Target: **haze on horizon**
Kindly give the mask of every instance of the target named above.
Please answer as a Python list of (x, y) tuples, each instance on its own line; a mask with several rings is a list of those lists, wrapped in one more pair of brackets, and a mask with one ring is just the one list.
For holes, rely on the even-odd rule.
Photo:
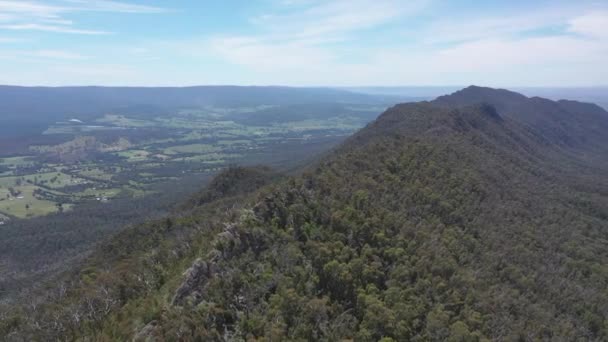
[(0, 83), (16, 85), (90, 85), (179, 86), (207, 84), (319, 86), (387, 86), (410, 85), (428, 86), (477, 84), (502, 87), (527, 86), (576, 87), (605, 85), (608, 75), (605, 60), (608, 55), (608, 3), (601, 1), (475, 1), (465, 5), (458, 1), (418, 0), (276, 0), (215, 2), (192, 0), (183, 1), (29, 0), (0, 0)]

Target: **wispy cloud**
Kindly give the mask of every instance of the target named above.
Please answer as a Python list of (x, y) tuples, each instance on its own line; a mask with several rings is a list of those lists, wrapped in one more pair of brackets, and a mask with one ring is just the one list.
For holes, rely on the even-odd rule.
[(395, 0), (284, 0), (279, 2), (280, 6), (276, 12), (261, 14), (251, 19), (252, 23), (261, 30), (262, 34), (234, 36), (218, 36), (210, 38), (204, 48), (216, 53), (226, 60), (262, 71), (272, 71), (316, 66), (331, 65), (337, 61), (335, 54), (327, 45), (352, 41), (359, 32), (376, 28), (394, 21), (417, 13), (425, 8), (430, 1), (424, 0), (405, 1)]
[(598, 39), (608, 39), (608, 10), (600, 11), (590, 13), (577, 17), (576, 17), (569, 21), (569, 31), (581, 35)]
[(103, 34), (107, 34), (111, 32), (103, 30), (86, 29), (75, 27), (74, 22), (66, 17), (72, 14), (80, 12), (103, 12), (126, 13), (139, 13), (143, 14), (160, 13), (167, 11), (163, 8), (148, 6), (131, 4), (122, 2), (98, 0), (72, 0), (54, 1), (43, 3), (36, 1), (23, 0), (19, 1), (11, 0), (0, 0), (0, 29), (28, 31), (41, 31), (58, 33), (94, 35)]
[[(564, 5), (537, 8), (533, 11), (518, 12), (516, 7), (508, 17), (478, 13), (473, 17), (465, 15), (428, 15), (433, 9), (432, 4), (426, 1), (411, 2), (399, 1), (347, 1), (283, 0), (281, 10), (256, 17), (252, 22), (261, 33), (249, 35), (214, 37), (208, 41), (204, 51), (213, 51), (221, 59), (257, 72), (270, 83), (279, 83), (289, 74), (296, 84), (329, 85), (373, 84), (378, 85), (462, 83), (464, 78), (490, 85), (497, 80), (531, 84), (559, 82), (570, 78), (572, 83), (603, 82), (608, 76), (603, 60), (608, 53), (608, 13), (600, 8)], [(410, 20), (422, 13), (429, 17), (428, 21), (409, 27), (409, 31), (401, 31), (402, 36), (378, 48), (370, 46), (373, 41), (359, 41), (361, 34), (368, 30), (377, 36), (383, 25)], [(527, 72), (532, 67), (536, 73)]]
[(425, 0), (402, 1), (398, 0), (328, 0), (324, 1), (314, 0), (290, 0), (281, 2), (282, 6), (277, 12), (262, 14), (251, 19), (253, 23), (266, 30), (269, 36), (282, 36), (289, 35), (289, 38), (308, 38), (313, 37), (342, 35), (378, 26), (409, 14), (417, 13), (428, 5), (429, 1)]
[(76, 52), (66, 50), (50, 49), (31, 50), (15, 49), (4, 49), (0, 51), (0, 58), (7, 60), (18, 61), (32, 61), (38, 63), (42, 61), (49, 62), (66, 62), (85, 61), (91, 58), (90, 57)]
[[(162, 37), (135, 34), (110, 40), (91, 36), (76, 45), (64, 39), (46, 39), (30, 51), (6, 51), (10, 44), (3, 44), (0, 52), (7, 62), (1, 71), (5, 77), (26, 83), (46, 83), (57, 82), (115, 84), (171, 84), (175, 85), (209, 83), (317, 85), (458, 85), (473, 83), (501, 86), (526, 85), (582, 85), (605, 84), (608, 77), (605, 59), (608, 54), (608, 5), (592, 0), (569, 1), (564, 0), (476, 5), (463, 5), (461, 1), (411, 0), (264, 0), (236, 14), (232, 6), (220, 6), (220, 11), (207, 26), (189, 17), (167, 16), (170, 32)], [(87, 27), (78, 13), (126, 13), (151, 14), (167, 12), (166, 9), (122, 1), (92, 0), (0, 0), (0, 39), (0, 43), (11, 43), (11, 33), (20, 30), (93, 35), (111, 34), (120, 27)], [(189, 9), (204, 10), (203, 2), (194, 2)], [(27, 68), (11, 67), (8, 62)]]
[(570, 8), (557, 7), (533, 11), (526, 13), (510, 13), (502, 15), (475, 14), (459, 17), (455, 16), (431, 21), (429, 25), (414, 32), (406, 32), (406, 34), (413, 35), (419, 38), (421, 42), (432, 44), (460, 43), (499, 37), (514, 37), (525, 32), (532, 32), (541, 29), (553, 29), (560, 28), (566, 24), (567, 20), (577, 13), (576, 9)]
[(0, 43), (5, 43), (3, 44), (10, 43), (15, 43), (20, 42), (23, 40), (15, 38), (0, 37)]
[(39, 50), (28, 53), (28, 54), (35, 57), (39, 57), (46, 58), (64, 60), (84, 60), (89, 58), (89, 57), (81, 54), (68, 51), (60, 50)]
[(18, 24), (0, 25), (0, 29), (12, 30), (17, 31), (25, 31), (23, 30), (32, 31), (40, 31), (60, 33), (78, 34), (91, 35), (101, 35), (108, 34), (112, 33), (108, 31), (90, 30), (86, 30), (74, 28), (70, 25), (55, 25), (47, 24), (27, 23), (22, 24)]
[(15, 15), (22, 14), (26, 13), (32, 16), (52, 18), (57, 16), (60, 12), (67, 10), (65, 7), (49, 5), (37, 2), (25, 1), (2, 0), (0, 3), (0, 12), (4, 15)]
[[(79, 85), (97, 85), (102, 84), (125, 85), (131, 80), (136, 79), (143, 83), (146, 73), (131, 66), (117, 64), (81, 63), (72, 61), (66, 62), (57, 61), (47, 65), (35, 64), (30, 69), (20, 70), (11, 69), (3, 71), (3, 77), (7, 77), (17, 84), (42, 84), (52, 86)], [(41, 74), (45, 75), (43, 84), (41, 82)]]
[(121, 13), (139, 13), (143, 14), (148, 13), (163, 13), (168, 11), (167, 9), (158, 7), (126, 3), (114, 1), (94, 0), (67, 0), (67, 2), (73, 6), (72, 9), (82, 11), (99, 11)]

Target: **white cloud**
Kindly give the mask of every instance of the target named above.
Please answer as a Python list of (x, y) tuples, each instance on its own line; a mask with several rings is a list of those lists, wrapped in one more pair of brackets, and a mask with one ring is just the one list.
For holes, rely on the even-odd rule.
[(0, 29), (12, 30), (17, 31), (40, 31), (60, 33), (76, 34), (91, 35), (101, 35), (110, 34), (111, 32), (106, 31), (77, 29), (67, 25), (53, 25), (45, 24), (27, 23), (22, 24), (18, 24), (0, 25)]
[(434, 67), (446, 71), (452, 70), (465, 71), (495, 71), (504, 68), (522, 67), (546, 64), (569, 64), (598, 62), (599, 53), (606, 48), (598, 44), (570, 37), (559, 36), (557, 37), (541, 37), (510, 40), (502, 39), (491, 39), (476, 41), (441, 50), (435, 55), (430, 60)]
[(586, 14), (572, 19), (569, 23), (569, 31), (575, 33), (594, 38), (608, 39), (608, 11), (599, 11)]
[(305, 38), (346, 34), (359, 30), (371, 28), (391, 21), (408, 14), (416, 13), (428, 5), (429, 0), (414, 0), (410, 1), (390, 0), (346, 0), (304, 1), (293, 0), (283, 3), (287, 10), (276, 13), (266, 14), (253, 18), (252, 22), (267, 30), (270, 36), (284, 36), (288, 35), (292, 38)]
[(59, 50), (39, 50), (31, 53), (32, 56), (46, 58), (54, 59), (71, 60), (83, 60), (89, 57), (76, 53), (67, 51)]
[(297, 41), (276, 43), (244, 37), (214, 38), (208, 44), (210, 51), (218, 54), (224, 59), (233, 63), (249, 67), (259, 71), (263, 71), (272, 72), (299, 69), (305, 66), (310, 70), (315, 66), (333, 64), (333, 54), (325, 49)]
[(36, 60), (43, 59), (47, 61), (53, 60), (58, 61), (63, 60), (76, 61), (89, 59), (90, 57), (75, 52), (63, 50), (54, 50), (50, 49), (36, 50), (22, 50), (12, 49), (10, 50), (0, 50), (1, 55), (3, 59), (19, 60), (30, 59)]
[(219, 36), (208, 39), (203, 48), (197, 49), (186, 48), (188, 52), (196, 51), (216, 54), (225, 60), (263, 72), (269, 72), (304, 69), (309, 72), (325, 70), (324, 66), (332, 66), (340, 61), (335, 51), (326, 46), (333, 44), (350, 41), (357, 32), (377, 27), (416, 13), (424, 8), (430, 2), (426, 0), (405, 1), (395, 0), (288, 0), (280, 2), (286, 11), (258, 16), (251, 21), (264, 32), (254, 36)]
[(0, 0), (0, 29), (13, 30), (19, 30), (42, 31), (59, 33), (80, 34), (90, 35), (95, 34), (107, 34), (108, 32), (101, 30), (96, 30), (75, 28), (73, 21), (66, 18), (67, 15), (82, 12), (103, 12), (126, 13), (162, 13), (165, 9), (150, 6), (138, 5), (115, 1), (93, 0), (71, 0), (55, 1), (50, 3), (42, 3), (37, 1), (23, 0), (19, 1), (11, 0)]
[(62, 6), (46, 5), (41, 3), (28, 1), (22, 1), (2, 0), (0, 3), (0, 12), (3, 20), (17, 20), (24, 16), (31, 18), (58, 18), (60, 13), (67, 11), (68, 9)]
[(357, 31), (373, 29), (396, 20), (403, 21), (423, 8), (425, 2), (418, 2), (416, 6), (399, 7), (401, 3), (390, 1), (373, 2), (364, 0), (347, 3), (339, 0), (321, 3), (314, 1), (292, 1), (285, 6), (291, 6), (294, 13), (290, 11), (264, 15), (253, 22), (263, 30), (261, 35), (216, 37), (208, 41), (202, 51), (214, 53), (221, 59), (255, 72), (264, 82), (274, 84), (281, 83), (315, 85), (387, 85), (421, 84), (432, 85), (474, 83), (502, 85), (550, 85), (559, 84), (584, 85), (605, 83), (608, 78), (608, 70), (605, 66), (605, 58), (608, 54), (608, 12), (584, 7), (558, 6), (514, 16), (491, 17), (480, 15), (476, 19), (454, 16), (424, 24), (415, 30), (415, 35), (405, 35), (403, 44), (396, 40), (393, 44), (378, 47), (369, 45), (369, 41), (357, 41)]
[(500, 16), (484, 14), (480, 15), (479, 14), (462, 17), (453, 17), (446, 19), (432, 21), (428, 27), (419, 32), (414, 32), (409, 34), (417, 35), (423, 42), (432, 44), (443, 43), (454, 43), (517, 35), (523, 32), (558, 26), (568, 20), (578, 10), (571, 8), (558, 7), (534, 11), (527, 13), (506, 13)]
[(15, 38), (0, 37), (0, 43), (5, 43), (3, 44), (10, 43), (15, 43), (20, 42), (23, 40)]
[(49, 65), (33, 64), (31, 68), (25, 69), (18, 69), (10, 68), (1, 70), (4, 77), (11, 80), (15, 84), (43, 85), (52, 86), (81, 85), (133, 85), (131, 80), (137, 80), (133, 82), (151, 81), (145, 79), (146, 73), (131, 66), (119, 64), (103, 64), (90, 63), (82, 64), (78, 62), (70, 61), (68, 65), (59, 60)]
[(119, 64), (90, 64), (85, 65), (58, 65), (53, 67), (48, 71), (61, 75), (65, 75), (73, 79), (82, 80), (86, 79), (89, 80), (81, 83), (90, 83), (94, 80), (96, 83), (98, 79), (113, 84), (123, 84), (131, 78), (139, 76), (139, 72), (131, 66)]
[(114, 1), (96, 0), (66, 0), (70, 3), (74, 5), (73, 10), (78, 11), (100, 11), (120, 13), (162, 13), (167, 11), (167, 9), (158, 7), (126, 3)]
[[(4, 77), (36, 83), (60, 82), (108, 84), (152, 84), (175, 85), (210, 83), (313, 85), (460, 85), (472, 83), (499, 86), (565, 85), (576, 86), (605, 84), (608, 77), (604, 59), (608, 54), (608, 11), (603, 7), (553, 5), (533, 11), (512, 7), (510, 13), (500, 16), (495, 13), (435, 13), (436, 7), (428, 1), (368, 0), (271, 0), (280, 5), (274, 11), (261, 14), (252, 19), (250, 32), (186, 38), (167, 42), (152, 40), (126, 46), (83, 46), (84, 54), (56, 49), (4, 54), (7, 58), (11, 56), (26, 57), (35, 61), (46, 59), (49, 63), (37, 73), (10, 77), (12, 70)], [(3, 22), (3, 15), (13, 15), (0, 10), (0, 25), (31, 25), (27, 29), (74, 30), (82, 34), (102, 34), (108, 32), (75, 28), (70, 20), (69, 11), (34, 7), (35, 19), (31, 22)], [(156, 13), (154, 9), (120, 7), (116, 2), (74, 0), (61, 2), (66, 7), (89, 6), (98, 10)], [(378, 43), (373, 40), (382, 36), (389, 38)], [(87, 56), (104, 56), (102, 64), (96, 64), (102, 60)], [(390, 31), (381, 31), (390, 26)]]

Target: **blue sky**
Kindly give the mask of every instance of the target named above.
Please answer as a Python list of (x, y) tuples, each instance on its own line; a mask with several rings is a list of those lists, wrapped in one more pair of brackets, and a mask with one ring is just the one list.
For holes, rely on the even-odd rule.
[(465, 85), (474, 84), (493, 86), (595, 86), (608, 84), (608, 2), (604, 1), (536, 1), (356, 0), (223, 0), (125, 1), (83, 0), (0, 0), (0, 83), (24, 85), (115, 85), (174, 86), (207, 84), (333, 86)]

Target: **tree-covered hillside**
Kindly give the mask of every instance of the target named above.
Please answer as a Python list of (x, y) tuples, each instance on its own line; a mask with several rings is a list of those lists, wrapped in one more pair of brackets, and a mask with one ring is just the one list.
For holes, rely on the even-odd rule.
[[(9, 340), (69, 340), (296, 341), (488, 341), (598, 341), (608, 339), (608, 171), (606, 159), (598, 150), (602, 137), (568, 143), (543, 124), (559, 116), (561, 125), (576, 124), (578, 129), (593, 131), (597, 123), (604, 125), (608, 114), (594, 107), (593, 120), (580, 120), (590, 107), (585, 104), (548, 102), (532, 121), (514, 114), (510, 95), (486, 89), (474, 104), (447, 97), (440, 101), (397, 105), (390, 109), (332, 153), (298, 175), (279, 179), (268, 185), (268, 170), (229, 170), (187, 208), (173, 216), (124, 231), (98, 249), (82, 268), (65, 276), (59, 285), (50, 285), (44, 298), (3, 314), (0, 332)], [(524, 111), (533, 111), (536, 100), (523, 100), (515, 95)], [(255, 185), (244, 186), (242, 179), (251, 179)]]
[(605, 143), (608, 126), (608, 115), (605, 110), (594, 104), (563, 100), (553, 101), (539, 97), (533, 97), (529, 98), (521, 94), (502, 89), (496, 89), (481, 87), (471, 86), (449, 95), (442, 96), (433, 101), (435, 104), (447, 106), (457, 106), (470, 105), (482, 102), (491, 103), (504, 116), (531, 128), (548, 140), (547, 143), (570, 147), (580, 147), (585, 149), (596, 148), (608, 154), (608, 148)]

